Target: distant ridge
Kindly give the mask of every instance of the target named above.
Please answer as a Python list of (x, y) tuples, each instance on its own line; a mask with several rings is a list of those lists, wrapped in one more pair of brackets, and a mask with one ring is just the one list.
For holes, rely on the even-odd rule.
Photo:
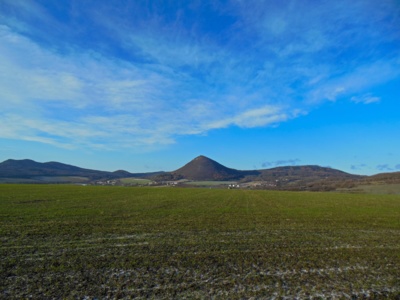
[(91, 179), (96, 179), (104, 177), (112, 176), (110, 172), (87, 169), (82, 168), (70, 165), (57, 162), (51, 162), (41, 163), (28, 159), (18, 160), (10, 159), (0, 163), (0, 177), (21, 178), (29, 178), (37, 176), (79, 176), (88, 177)]
[(355, 175), (331, 168), (313, 165), (297, 166), (287, 166), (258, 170), (238, 170), (227, 167), (203, 155), (200, 155), (182, 167), (172, 172), (166, 172), (155, 177), (154, 180), (159, 181), (167, 181), (184, 179), (196, 181), (229, 181), (233, 180), (245, 182), (256, 181), (266, 181), (271, 182), (286, 181), (280, 185), (294, 184), (297, 186), (307, 184), (312, 181), (329, 180), (357, 180), (364, 176)]
[(389, 183), (400, 183), (400, 172), (393, 172), (389, 173), (382, 173), (374, 175), (368, 177), (368, 180), (373, 181), (379, 181)]
[[(12, 159), (8, 159), (0, 164), (0, 182), (25, 182), (40, 183), (48, 181), (49, 182), (59, 182), (52, 180), (48, 180), (49, 178), (64, 177), (84, 177), (80, 180), (92, 181), (97, 180), (107, 180), (131, 177), (135, 177), (148, 178), (162, 173), (164, 172), (138, 173), (133, 173), (123, 170), (119, 170), (112, 172), (81, 168), (76, 166), (55, 162), (48, 162), (42, 163), (27, 159), (18, 160)], [(60, 182), (68, 182), (68, 179), (60, 179)]]
[(122, 170), (112, 172), (87, 169), (57, 162), (48, 162), (42, 163), (27, 159), (18, 160), (10, 159), (0, 163), (0, 183), (10, 182), (15, 183), (51, 183), (84, 182), (89, 183), (101, 180), (116, 180), (130, 177), (151, 179), (156, 182), (174, 181), (184, 179), (191, 181), (239, 181), (243, 183), (252, 183), (256, 186), (272, 187), (277, 189), (296, 190), (319, 190), (323, 187), (348, 186), (356, 182), (369, 182), (400, 183), (400, 172), (384, 173), (368, 176), (363, 176), (351, 174), (336, 169), (312, 165), (275, 167), (270, 169), (252, 170), (238, 170), (227, 167), (203, 155), (200, 155), (175, 171), (169, 172), (132, 173)]
[(265, 178), (270, 177), (272, 178), (277, 177), (289, 176), (294, 177), (301, 177), (305, 178), (310, 177), (318, 177), (326, 179), (327, 178), (350, 178), (359, 177), (359, 175), (355, 175), (344, 172), (340, 170), (335, 169), (326, 167), (322, 167), (317, 165), (305, 165), (301, 166), (287, 166), (277, 167), (269, 169), (261, 170), (261, 177)]

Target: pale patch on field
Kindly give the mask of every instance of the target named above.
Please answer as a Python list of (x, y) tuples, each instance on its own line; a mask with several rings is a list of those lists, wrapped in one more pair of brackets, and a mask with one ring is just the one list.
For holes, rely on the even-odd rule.
[(385, 194), (400, 195), (400, 184), (371, 184), (367, 185), (360, 185), (353, 188), (347, 189), (338, 189), (338, 191), (344, 191), (360, 193), (373, 194)]
[(142, 185), (146, 185), (152, 182), (151, 180), (139, 178), (122, 178), (118, 180), (125, 184)]

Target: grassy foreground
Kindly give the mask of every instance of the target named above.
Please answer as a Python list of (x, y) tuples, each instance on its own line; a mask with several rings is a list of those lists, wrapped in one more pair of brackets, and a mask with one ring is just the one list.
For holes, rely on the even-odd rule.
[(27, 298), (39, 299), (52, 298), (99, 299), (108, 298), (247, 299), (252, 297), (264, 299), (291, 299), (296, 298), (333, 299), (352, 298), (399, 299), (400, 289), (400, 197), (396, 195), (370, 195), (203, 189), (102, 187), (54, 185), (0, 185), (0, 257), (1, 261), (0, 298), (14, 299)]

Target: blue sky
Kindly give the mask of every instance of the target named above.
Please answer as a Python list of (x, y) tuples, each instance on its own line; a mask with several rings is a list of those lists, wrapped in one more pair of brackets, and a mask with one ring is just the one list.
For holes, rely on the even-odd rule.
[(314, 1), (178, 1), (60, 1), (0, 0), (0, 160), (28, 158), (43, 162), (58, 161), (83, 167), (105, 170), (124, 169), (133, 172), (168, 171), (176, 169), (198, 155), (206, 155), (229, 167), (240, 169), (259, 169), (285, 165), (300, 165), (313, 164), (337, 168), (351, 173), (366, 174), (400, 170), (400, 2), (396, 0)]

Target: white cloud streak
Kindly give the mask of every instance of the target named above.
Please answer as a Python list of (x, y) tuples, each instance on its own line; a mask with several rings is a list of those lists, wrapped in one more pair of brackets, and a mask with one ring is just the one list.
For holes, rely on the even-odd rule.
[[(276, 107), (269, 106), (241, 111), (248, 104), (240, 103), (230, 106), (232, 97), (228, 95), (217, 104), (212, 101), (212, 92), (209, 98), (196, 98), (198, 92), (187, 91), (193, 79), (180, 74), (174, 75), (170, 69), (166, 71), (140, 70), (133, 65), (122, 61), (113, 61), (100, 56), (91, 57), (88, 53), (61, 56), (41, 48), (29, 40), (12, 32), (7, 27), (1, 26), (1, 35), (4, 42), (0, 49), (0, 55), (4, 58), (2, 67), (9, 72), (0, 75), (1, 98), (6, 100), (3, 107), (14, 115), (3, 115), (3, 129), (0, 133), (2, 137), (39, 141), (59, 146), (71, 147), (75, 145), (98, 146), (100, 136), (103, 141), (112, 140), (115, 147), (173, 143), (176, 136), (190, 134), (200, 134), (212, 129), (223, 128), (233, 125), (244, 127), (252, 127), (263, 126), (287, 120), (289, 115)], [(19, 53), (23, 49), (30, 51), (32, 61), (13, 63), (17, 61), (19, 56), (12, 53)], [(182, 94), (193, 98), (177, 99)], [(226, 113), (233, 115), (227, 118)]]
[[(305, 114), (321, 103), (346, 98), (353, 102), (367, 104), (381, 101), (379, 95), (371, 95), (368, 89), (400, 76), (400, 55), (396, 52), (382, 57), (381, 43), (398, 45), (399, 37), (392, 28), (399, 23), (390, 0), (371, 9), (372, 2), (357, 1), (350, 3), (313, 4), (301, 1), (292, 1), (288, 4), (232, 1), (223, 6), (216, 3), (212, 4), (213, 14), (231, 16), (233, 21), (217, 33), (201, 30), (207, 22), (199, 18), (184, 22), (182, 14), (178, 10), (171, 21), (166, 20), (166, 16), (134, 3), (132, 8), (118, 5), (110, 12), (102, 1), (98, 6), (89, 8), (82, 4), (74, 4), (71, 15), (81, 12), (104, 39), (97, 47), (83, 46), (76, 40), (62, 42), (56, 38), (57, 34), (46, 36), (33, 21), (42, 22), (42, 27), (53, 28), (62, 33), (69, 32), (68, 25), (56, 20), (44, 7), (23, 1), (5, 1), (7, 6), (21, 13), (15, 16), (3, 15), (6, 25), (0, 25), (0, 81), (1, 121), (0, 137), (30, 140), (66, 147), (136, 147), (174, 143), (177, 137), (183, 135), (204, 134), (210, 130), (235, 126), (246, 128), (273, 126)], [(112, 46), (117, 44), (127, 56), (114, 54)], [(41, 34), (45, 42), (36, 39)], [(126, 11), (137, 14), (132, 18)], [(390, 18), (392, 22), (382, 22)]]
[(351, 101), (355, 103), (369, 104), (373, 103), (377, 103), (381, 101), (381, 98), (379, 97), (372, 96), (371, 94), (367, 94), (357, 97), (355, 96), (351, 98)]
[(279, 160), (275, 161), (271, 161), (263, 162), (261, 166), (264, 168), (275, 166), (275, 167), (280, 166), (286, 166), (297, 165), (301, 160), (297, 158), (295, 159)]

